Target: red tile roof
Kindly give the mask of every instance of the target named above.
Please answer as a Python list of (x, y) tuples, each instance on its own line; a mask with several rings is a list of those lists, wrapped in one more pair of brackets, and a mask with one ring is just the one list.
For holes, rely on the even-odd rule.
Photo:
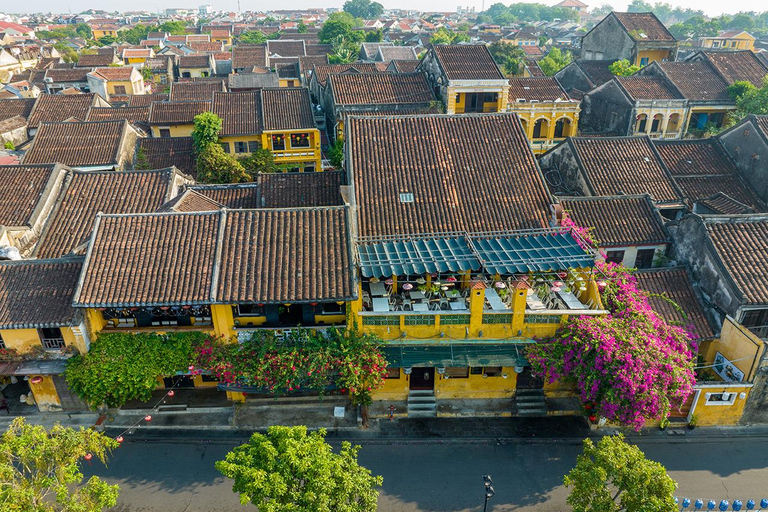
[(267, 40), (267, 50), (270, 56), (277, 55), (281, 57), (298, 57), (306, 55), (305, 41), (301, 40), (287, 40), (282, 39), (278, 40)]
[(429, 103), (435, 99), (426, 77), (423, 73), (371, 73), (367, 74), (343, 73), (329, 76), (328, 82), (333, 95), (333, 100), (336, 106), (355, 105), (391, 105)]
[(735, 165), (727, 155), (715, 138), (704, 139), (672, 141), (654, 141), (653, 143), (673, 177), (703, 175), (732, 174), (737, 171)]
[(173, 166), (177, 167), (181, 172), (194, 178), (196, 177), (196, 160), (193, 147), (193, 141), (191, 137), (175, 137), (171, 138), (143, 138), (139, 140), (139, 150), (143, 154), (146, 161), (146, 167), (150, 169), (161, 169)]
[(122, 107), (118, 108), (106, 107), (92, 107), (89, 111), (87, 121), (125, 120), (132, 123), (136, 123), (147, 124), (149, 115), (149, 106), (143, 106), (141, 107)]
[(236, 45), (238, 46), (233, 47), (232, 56), (232, 65), (233, 69), (239, 69), (244, 68), (249, 69), (255, 67), (266, 67), (268, 66), (266, 45), (250, 46)]
[(637, 41), (646, 42), (656, 42), (660, 41), (669, 42), (676, 42), (675, 38), (652, 12), (614, 12), (612, 13), (631, 37)]
[(628, 94), (633, 100), (664, 100), (683, 99), (681, 95), (670, 86), (664, 78), (660, 77), (638, 76), (623, 76), (614, 78)]
[(737, 81), (748, 81), (757, 87), (762, 87), (763, 80), (768, 73), (768, 69), (755, 55), (751, 50), (738, 51), (718, 52), (703, 51), (702, 53), (730, 85)]
[(37, 99), (28, 119), (30, 128), (37, 128), (42, 122), (49, 123), (60, 122), (73, 118), (85, 120), (90, 107), (95, 104), (95, 94), (89, 94), (67, 95), (57, 95), (41, 94)]
[(251, 135), (261, 134), (263, 130), (261, 119), (261, 93), (257, 91), (247, 92), (221, 92), (213, 93), (213, 98), (211, 111), (222, 119), (223, 123), (221, 132), (221, 136)]
[(165, 125), (170, 124), (177, 125), (194, 123), (194, 117), (203, 112), (211, 111), (211, 100), (208, 101), (183, 101), (153, 102), (150, 107), (149, 120), (149, 125)]
[(728, 93), (728, 84), (707, 61), (697, 62), (663, 62), (659, 64), (669, 79), (688, 100), (703, 101), (719, 100), (728, 103), (732, 101)]
[(115, 62), (114, 54), (85, 54), (79, 56), (76, 66), (79, 68), (91, 68), (95, 67), (108, 66), (114, 62)]
[(503, 80), (504, 77), (492, 57), (486, 45), (434, 45), (433, 49), (441, 67), (448, 80)]
[[(109, 81), (130, 81), (135, 68), (131, 66), (125, 66), (121, 67), (107, 67), (94, 69), (90, 74), (97, 75), (97, 76)], [(140, 78), (140, 74), (136, 71), (138, 76), (134, 75), (136, 78)]]
[[(450, 232), (461, 231), (480, 232), (540, 228), (548, 226), (550, 198), (517, 116), (513, 114), (454, 115), (430, 115), (394, 117), (350, 117), (347, 121), (348, 168), (354, 182), (358, 215), (358, 229), (361, 236)], [(413, 201), (403, 200), (401, 194), (413, 194)]]
[(262, 118), (263, 130), (268, 131), (306, 129), (316, 129), (308, 88), (266, 88), (261, 90)]
[(20, 116), (26, 119), (29, 118), (31, 112), (34, 106), (36, 99), (4, 99), (0, 101), (0, 122), (16, 116)]
[(34, 213), (44, 198), (45, 190), (50, 183), (54, 173), (59, 174), (53, 163), (48, 165), (22, 165), (0, 166), (0, 181), (3, 185), (0, 189), (0, 226), (17, 227), (30, 225)]
[(121, 153), (127, 134), (130, 129), (125, 121), (116, 120), (115, 121), (83, 122), (45, 123), (40, 125), (30, 148), (26, 153), (23, 160), (25, 164), (61, 163), (75, 167), (120, 165)]
[(149, 106), (152, 102), (159, 101), (169, 101), (169, 93), (153, 93), (155, 94), (135, 95), (129, 95), (129, 106), (132, 107)]
[(527, 78), (511, 78), (509, 81), (510, 87), (508, 99), (509, 103), (515, 103), (522, 99), (526, 101), (553, 102), (557, 100), (568, 100), (569, 98), (565, 91), (554, 77), (529, 77)]
[(315, 65), (313, 72), (315, 78), (320, 85), (325, 86), (327, 79), (330, 74), (350, 73), (373, 73), (378, 71), (374, 63), (367, 63), (355, 62), (357, 63), (344, 64)]

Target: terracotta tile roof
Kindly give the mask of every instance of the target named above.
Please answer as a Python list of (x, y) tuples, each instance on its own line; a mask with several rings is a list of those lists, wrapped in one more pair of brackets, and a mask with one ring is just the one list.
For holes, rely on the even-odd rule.
[(734, 199), (722, 192), (719, 192), (710, 197), (701, 199), (697, 201), (698, 205), (706, 209), (706, 213), (732, 215), (755, 213), (755, 209)]
[(614, 12), (612, 13), (633, 39), (640, 42), (655, 42), (662, 41), (674, 43), (676, 40), (661, 22), (653, 13), (649, 12), (642, 13), (638, 12)]
[(80, 68), (88, 68), (108, 66), (115, 61), (114, 54), (86, 54), (79, 56), (76, 66)]
[(206, 54), (190, 54), (188, 55), (184, 55), (179, 57), (178, 62), (178, 68), (209, 68), (211, 64), (210, 60), (210, 55)]
[(86, 119), (89, 108), (94, 104), (96, 95), (93, 93), (88, 94), (70, 95), (57, 95), (41, 94), (37, 99), (28, 119), (30, 128), (36, 128), (42, 123), (50, 123), (61, 122), (71, 118)]
[(211, 302), (211, 293), (220, 223), (220, 213), (164, 213), (144, 215), (99, 215), (82, 274), (81, 282), (74, 300), (78, 305), (123, 305), (206, 304)]
[(298, 60), (297, 58), (296, 62), (285, 64), (278, 64), (274, 65), (276, 73), (280, 79), (300, 79), (300, 73)]
[(173, 166), (177, 167), (180, 171), (192, 177), (196, 177), (196, 161), (193, 146), (193, 141), (191, 137), (175, 137), (173, 138), (141, 138), (139, 141), (139, 150), (144, 154), (147, 164), (150, 169), (161, 169)]
[(345, 64), (332, 64), (320, 66), (315, 66), (314, 73), (316, 79), (320, 85), (325, 86), (327, 79), (330, 74), (352, 73), (371, 73), (378, 72), (375, 63), (367, 63), (355, 62), (357, 63)]
[(214, 29), (210, 31), (210, 33), (211, 37), (220, 38), (227, 38), (231, 36), (231, 33), (229, 29)]
[(668, 237), (664, 230), (661, 218), (647, 194), (642, 196), (594, 197), (561, 198), (561, 203), (564, 209), (577, 225), (594, 228), (594, 233), (601, 247), (633, 246), (647, 244), (658, 244), (668, 242)]
[(352, 273), (353, 263), (351, 256), (347, 210), (343, 207), (329, 208), (256, 210), (227, 211), (221, 250), (223, 255), (217, 291), (217, 299), (225, 303), (248, 302), (258, 303), (275, 302), (310, 302), (318, 299), (333, 300), (349, 299), (356, 295)]
[(394, 69), (398, 73), (410, 73), (415, 72), (418, 65), (421, 61), (417, 59), (418, 60), (410, 60), (392, 59), (391, 63)]
[(169, 93), (152, 93), (154, 94), (136, 95), (129, 95), (129, 102), (128, 106), (132, 107), (149, 106), (152, 102), (159, 101), (169, 101)]
[(316, 129), (308, 88), (272, 88), (261, 90), (262, 118), (263, 130), (268, 131), (302, 129)]
[(254, 91), (247, 92), (214, 92), (211, 111), (222, 119), (223, 122), (221, 136), (262, 134), (263, 130), (260, 114), (261, 110), (261, 93)]
[(82, 258), (51, 260), (1, 261), (0, 263), (0, 329), (51, 328), (78, 325), (82, 319), (80, 313), (71, 306), (75, 290), (83, 263)]
[(189, 48), (198, 53), (210, 53), (221, 52), (223, 48), (223, 42), (213, 42), (201, 41), (199, 42), (191, 42), (186, 45), (190, 47)]
[(131, 76), (135, 68), (131, 66), (125, 66), (121, 67), (106, 67), (94, 69), (90, 74), (98, 75), (106, 80), (129, 81), (131, 80), (132, 76)]
[(592, 189), (592, 195), (602, 196), (650, 194), (655, 203), (681, 203), (682, 198), (666, 168), (656, 152), (648, 136), (639, 137), (576, 137), (567, 139), (579, 161), (589, 187)]
[(306, 56), (326, 56), (332, 52), (332, 44), (305, 44)]
[(669, 79), (688, 100), (709, 101), (716, 100), (728, 102), (732, 101), (728, 93), (728, 85), (708, 62), (663, 62), (659, 64)]
[(267, 40), (267, 50), (270, 57), (276, 55), (282, 57), (298, 57), (306, 55), (305, 41), (301, 40), (285, 40), (282, 39), (278, 40)]
[(609, 69), (609, 66), (615, 61), (611, 60), (578, 60), (574, 63), (580, 67), (590, 81), (595, 87), (603, 84), (611, 80), (614, 76)]
[(343, 73), (329, 76), (328, 82), (333, 94), (333, 101), (337, 106), (352, 105), (374, 105), (428, 103), (435, 99), (426, 77), (423, 73)]
[(153, 51), (151, 48), (128, 48), (123, 51), (123, 58), (151, 58)]
[(123, 107), (119, 108), (101, 107), (92, 107), (89, 111), (87, 121), (125, 120), (134, 123), (148, 124), (149, 106), (142, 106), (140, 107)]
[(109, 306), (232, 303), (296, 303), (326, 300), (350, 300), (355, 295), (346, 207), (330, 208), (255, 210), (231, 210), (191, 213), (160, 213), (145, 215), (100, 215), (74, 302), (81, 306)]
[(433, 49), (441, 67), (448, 80), (503, 80), (504, 77), (492, 57), (486, 45), (434, 45)]
[[(351, 117), (347, 120), (349, 167), (355, 187), (359, 235), (366, 236), (464, 231), (479, 232), (540, 228), (548, 225), (551, 200), (516, 114), (453, 115), (431, 115), (392, 117)], [(401, 194), (413, 194), (413, 202), (401, 200)]]
[(55, 68), (46, 70), (45, 75), (45, 79), (49, 79), (53, 81), (53, 83), (83, 83), (87, 82), (87, 74), (90, 72), (92, 68), (80, 67), (82, 68), (60, 69)]
[(310, 55), (302, 57), (299, 57), (299, 65), (300, 71), (304, 76), (308, 72), (312, 70), (316, 65), (327, 65), (329, 62), (327, 53), (320, 55)]
[(383, 46), (378, 48), (376, 60), (387, 62), (394, 60), (418, 60), (416, 53), (413, 47), (407, 46)]
[(684, 328), (692, 328), (693, 340), (702, 340), (712, 338), (714, 334), (709, 323), (686, 270), (682, 267), (663, 268), (640, 270), (635, 273), (637, 280), (638, 287), (650, 294), (649, 300), (653, 309), (669, 322)]
[(155, 211), (170, 198), (173, 182), (176, 175), (171, 169), (150, 171), (73, 171), (55, 208), (46, 224), (34, 252), (35, 256), (39, 258), (60, 257), (73, 251), (86, 242), (91, 233), (97, 213), (142, 213)]
[(223, 80), (184, 82), (176, 82), (171, 85), (170, 101), (210, 101), (214, 92), (224, 92), (226, 88)]
[(144, 66), (145, 67), (155, 71), (162, 70), (167, 70), (170, 59), (168, 56), (158, 56), (146, 59)]
[(149, 125), (160, 125), (173, 124), (177, 125), (184, 124), (193, 124), (195, 115), (211, 110), (211, 100), (208, 101), (183, 101), (153, 102), (150, 107), (149, 120)]
[(663, 100), (684, 99), (667, 82), (664, 78), (660, 77), (640, 76), (623, 76), (614, 78), (629, 95), (633, 100)]
[(217, 211), (223, 208), (223, 205), (194, 190), (188, 189), (186, 191), (178, 195), (160, 207), (156, 212), (196, 212)]
[(519, 99), (523, 99), (529, 102), (532, 100), (542, 102), (553, 102), (557, 100), (568, 100), (569, 98), (565, 91), (554, 77), (530, 77), (526, 78), (511, 78), (509, 81), (510, 87), (508, 99), (509, 103), (516, 103)]
[(233, 47), (232, 56), (232, 65), (233, 69), (239, 69), (244, 68), (249, 69), (255, 67), (267, 67), (267, 54), (266, 45), (252, 46), (246, 46), (238, 45)]
[(87, 166), (118, 165), (120, 161), (120, 154), (128, 125), (125, 121), (46, 123), (41, 124), (36, 134), (31, 147), (25, 155), (23, 160), (25, 164), (38, 164), (58, 162), (75, 167)]
[(676, 177), (675, 181), (686, 197), (692, 202), (697, 202), (710, 197), (720, 192), (723, 192), (733, 199), (748, 206), (753, 208), (757, 211), (765, 211), (760, 202), (755, 196), (751, 189), (744, 183), (737, 173), (727, 175), (720, 175)]
[(532, 77), (544, 77), (546, 76), (540, 67), (537, 61), (530, 59), (525, 59), (524, 64)]
[(28, 226), (54, 174), (59, 172), (52, 163), (48, 165), (22, 165), (0, 166), (0, 205), (0, 226)]
[(768, 139), (768, 115), (755, 115), (751, 117), (756, 123), (758, 128), (762, 131), (764, 136)]
[(752, 51), (745, 50), (743, 51), (713, 52), (704, 51), (702, 52), (709, 61), (730, 85), (737, 81), (748, 81), (757, 87), (761, 87), (764, 79), (768, 73), (768, 69), (755, 55)]
[(277, 173), (259, 174), (253, 183), (226, 185), (195, 185), (189, 187), (214, 201), (232, 209), (255, 208), (280, 208), (338, 206), (344, 204), (340, 191), (344, 181), (344, 171), (326, 171), (311, 173)]
[(704, 223), (715, 250), (727, 271), (743, 295), (745, 305), (768, 304), (768, 282), (765, 277), (768, 273), (768, 221), (764, 217), (744, 216), (737, 216), (724, 219), (706, 219)]
[(0, 101), (0, 121), (3, 120), (18, 116), (24, 117), (25, 119), (29, 118), (31, 112), (35, 104), (36, 99), (4, 99)]
[(361, 51), (365, 54), (366, 60), (373, 60), (377, 53), (379, 48), (383, 46), (394, 46), (394, 42), (385, 41), (380, 42), (365, 42), (361, 43)]
[(732, 174), (737, 171), (735, 165), (725, 152), (717, 140), (713, 138), (704, 139), (672, 141), (654, 141), (653, 143), (673, 177), (703, 175)]
[(188, 43), (193, 42), (197, 42), (210, 41), (210, 34), (187, 34), (185, 37), (185, 41)]

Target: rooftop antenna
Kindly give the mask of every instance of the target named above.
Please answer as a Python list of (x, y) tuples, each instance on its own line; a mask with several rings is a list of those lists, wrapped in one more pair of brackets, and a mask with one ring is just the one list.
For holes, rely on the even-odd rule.
[(240, 0), (238, 0), (238, 13), (241, 13), (240, 2)]

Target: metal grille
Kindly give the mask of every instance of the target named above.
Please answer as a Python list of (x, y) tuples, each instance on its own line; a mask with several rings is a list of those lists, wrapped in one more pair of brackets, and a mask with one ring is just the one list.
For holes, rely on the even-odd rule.
[(533, 314), (529, 315), (525, 315), (525, 323), (540, 324), (556, 324), (561, 323), (561, 315), (538, 315)]
[(512, 314), (483, 314), (483, 323), (490, 324), (508, 324), (512, 323)]
[(470, 315), (460, 314), (462, 315), (441, 315), (440, 320), (441, 325), (466, 325), (470, 323)]
[(47, 350), (56, 350), (64, 348), (65, 344), (63, 338), (42, 338), (42, 344), (43, 348)]
[(405, 325), (434, 325), (435, 321), (435, 315), (407, 315), (404, 320)]
[(365, 317), (364, 321), (366, 325), (377, 326), (384, 326), (399, 325), (399, 317), (395, 316), (374, 316), (372, 317)]

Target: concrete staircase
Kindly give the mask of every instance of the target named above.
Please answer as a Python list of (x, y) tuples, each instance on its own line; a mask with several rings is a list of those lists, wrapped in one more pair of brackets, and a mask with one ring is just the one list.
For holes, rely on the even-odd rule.
[(435, 395), (433, 390), (411, 390), (408, 397), (408, 418), (437, 417), (437, 408)]
[(545, 417), (548, 413), (547, 407), (542, 389), (517, 389), (515, 397), (515, 404), (518, 417)]

